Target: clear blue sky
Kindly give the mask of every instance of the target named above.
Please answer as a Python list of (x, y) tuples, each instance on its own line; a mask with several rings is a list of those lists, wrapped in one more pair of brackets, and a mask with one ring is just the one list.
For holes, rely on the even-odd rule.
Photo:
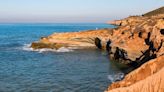
[(164, 0), (0, 0), (0, 22), (48, 22), (52, 22), (56, 23), (65, 22), (105, 22), (109, 20), (118, 19), (126, 17), (130, 15), (135, 15), (142, 14), (149, 11), (159, 7), (164, 6)]

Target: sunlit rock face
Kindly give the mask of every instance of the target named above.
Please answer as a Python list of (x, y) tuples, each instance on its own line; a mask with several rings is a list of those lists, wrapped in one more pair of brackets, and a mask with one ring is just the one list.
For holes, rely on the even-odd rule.
[(141, 65), (143, 63), (147, 61), (155, 58), (160, 56), (164, 54), (164, 47), (163, 45), (164, 37), (162, 33), (164, 31), (162, 31), (164, 27), (164, 19), (163, 21), (164, 15), (159, 15), (161, 16), (148, 17), (144, 17), (138, 16), (140, 17), (134, 16), (136, 17), (130, 17), (119, 21), (125, 23), (123, 22), (127, 22), (126, 25), (123, 25), (115, 29), (113, 29), (113, 34), (110, 40), (111, 40), (109, 55), (111, 59), (113, 59), (121, 63), (128, 64), (137, 64)]
[(164, 78), (163, 80), (164, 72), (164, 56), (161, 56), (157, 58), (149, 61), (137, 69), (133, 71), (127, 75), (125, 77), (122, 81), (116, 82), (109, 86), (108, 90), (105, 92), (163, 92), (164, 90)]
[(150, 60), (160, 56), (164, 54), (164, 43), (163, 45), (164, 39), (163, 33), (164, 25), (164, 15), (161, 14), (161, 15), (149, 17), (135, 16), (129, 17), (125, 19), (117, 21), (115, 22), (120, 22), (118, 27), (113, 29), (109, 29), (91, 30), (78, 32), (60, 33), (55, 33), (47, 37), (43, 37), (37, 42), (33, 42), (31, 46), (34, 49), (50, 48), (51, 49), (58, 49), (62, 47), (88, 48), (88, 47), (101, 49), (106, 50), (109, 54), (110, 59), (114, 60), (121, 63), (129, 65), (138, 66)]
[(116, 62), (122, 63), (127, 65), (131, 65), (137, 68), (137, 69), (125, 76), (125, 78), (121, 81), (113, 83), (108, 89), (107, 92), (163, 92), (164, 81), (162, 77), (164, 74), (164, 35), (163, 28), (164, 30), (164, 14), (159, 14), (161, 15), (153, 16), (134, 16), (121, 20), (112, 22), (112, 24), (119, 25), (117, 28), (111, 29), (90, 30), (86, 31), (79, 32), (59, 33), (55, 33), (47, 37), (43, 37), (37, 42), (32, 43), (31, 47), (34, 49), (49, 48), (54, 49), (58, 49), (62, 47), (70, 47), (87, 48), (89, 47), (94, 48), (98, 47), (97, 48), (105, 50), (109, 53), (109, 58), (113, 60)]
[[(164, 15), (161, 15), (157, 16), (149, 17), (135, 16), (131, 17), (121, 20), (118, 21), (121, 22), (121, 26), (118, 27), (113, 29), (109, 29), (91, 30), (79, 32), (59, 33), (55, 33), (47, 37), (42, 37), (39, 42), (35, 42), (30, 46), (35, 49), (46, 48), (57, 49), (61, 47), (83, 47), (81, 48), (90, 47), (97, 47), (100, 49), (106, 49), (109, 53), (109, 57), (112, 59), (117, 61), (121, 63), (134, 65), (139, 64), (141, 64), (149, 60), (157, 57), (163, 55), (163, 48), (164, 50), (163, 43), (164, 39), (163, 34), (164, 25), (164, 21), (163, 19)], [(110, 40), (110, 45), (109, 43)]]
[[(40, 49), (40, 47), (47, 48), (55, 48), (57, 49), (59, 47), (76, 47), (81, 48), (92, 47), (96, 47), (96, 46), (100, 49), (104, 49), (105, 46), (107, 41), (111, 38), (112, 30), (113, 29), (102, 29), (98, 30), (91, 30), (79, 32), (60, 33), (55, 33), (47, 37), (42, 37), (39, 42), (35, 42), (30, 46), (35, 49)], [(43, 46), (40, 46), (41, 45)]]
[(161, 15), (151, 16), (140, 16), (130, 17), (122, 20), (111, 22), (112, 23), (120, 26), (114, 31), (113, 36), (110, 40), (112, 42), (109, 47), (110, 47), (109, 54), (110, 58), (115, 60), (121, 63), (128, 64), (132, 65), (138, 68), (125, 76), (123, 80), (116, 82), (115, 82), (109, 86), (109, 88), (104, 92), (164, 92), (164, 79), (161, 77), (164, 76), (164, 24), (164, 14), (159, 14)]

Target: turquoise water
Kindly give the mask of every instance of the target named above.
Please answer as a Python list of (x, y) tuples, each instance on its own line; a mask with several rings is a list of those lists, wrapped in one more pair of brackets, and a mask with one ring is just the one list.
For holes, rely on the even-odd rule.
[(101, 92), (105, 90), (109, 84), (115, 80), (114, 78), (118, 76), (124, 72), (122, 70), (109, 61), (106, 53), (100, 51), (95, 49), (79, 50), (72, 50), (50, 51), (45, 51), (47, 50), (39, 51), (32, 51), (28, 46), (31, 42), (39, 40), (39, 38), (43, 36), (47, 36), (55, 32), (68, 32), (86, 30), (90, 29), (105, 28), (112, 28), (115, 26), (104, 24), (0, 24), (0, 92)]

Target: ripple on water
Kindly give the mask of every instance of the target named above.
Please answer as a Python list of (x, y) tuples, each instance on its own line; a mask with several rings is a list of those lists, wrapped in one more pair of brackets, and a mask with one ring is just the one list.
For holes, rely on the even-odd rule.
[(23, 44), (28, 43), (35, 41), (37, 41), (40, 37), (44, 36), (48, 36), (54, 32), (66, 32), (84, 30), (99, 28), (110, 27), (114, 26), (103, 24), (14, 24), (12, 25), (0, 25), (0, 65), (0, 92), (101, 92), (105, 90), (112, 81), (108, 79), (108, 75), (114, 75), (122, 71), (110, 62), (106, 55), (107, 54), (102, 53), (98, 50), (89, 49), (83, 50), (84, 49), (79, 50), (75, 50), (71, 48), (60, 48), (59, 50), (43, 49), (34, 51), (31, 47), (30, 49), (30, 44)]

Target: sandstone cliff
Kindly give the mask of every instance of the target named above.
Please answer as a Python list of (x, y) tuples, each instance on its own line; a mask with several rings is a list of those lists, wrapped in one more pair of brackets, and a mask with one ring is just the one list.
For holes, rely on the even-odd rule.
[(137, 16), (129, 17), (125, 19), (117, 21), (111, 22), (112, 23), (116, 25), (117, 25), (121, 26), (115, 30), (118, 31), (115, 36), (119, 34), (120, 36), (113, 40), (114, 37), (112, 37), (111, 41), (112, 43), (107, 47), (110, 48), (109, 53), (110, 57), (115, 60), (122, 63), (128, 64), (128, 63), (138, 68), (127, 75), (125, 77), (122, 81), (119, 81), (114, 83), (110, 85), (106, 92), (164, 92), (164, 79), (162, 78), (164, 75), (164, 14), (157, 14), (159, 15), (147, 16)]
[[(113, 33), (111, 39), (110, 37), (110, 42), (112, 42), (108, 45), (107, 46), (109, 53), (110, 58), (120, 62), (120, 63), (136, 65), (137, 64), (141, 65), (143, 63), (149, 60), (160, 56), (164, 54), (164, 36), (162, 32), (162, 31), (164, 28), (164, 15), (157, 15), (159, 16), (147, 17), (130, 17), (119, 21), (127, 22), (123, 25), (122, 25), (115, 29), (113, 29)], [(129, 21), (126, 21), (127, 20)]]
[(47, 37), (42, 37), (39, 42), (33, 42), (31, 46), (32, 48), (37, 49), (46, 48), (57, 49), (61, 47), (76, 47), (81, 48), (92, 47), (96, 47), (96, 44), (100, 49), (104, 47), (102, 44), (106, 44), (106, 41), (110, 39), (108, 38), (111, 38), (112, 30), (110, 29), (101, 29), (99, 30), (91, 30), (79, 32), (60, 33), (55, 33)]
[(164, 72), (164, 56), (160, 56), (159, 58), (151, 60), (147, 63), (146, 63), (137, 69), (133, 71), (127, 75), (125, 77), (122, 81), (113, 83), (108, 89), (109, 90), (105, 92), (164, 92), (164, 78), (163, 80)]
[(135, 67), (137, 69), (130, 73), (121, 81), (113, 83), (108, 89), (107, 91), (112, 92), (164, 92), (164, 81), (161, 76), (164, 76), (164, 23), (164, 14), (157, 14), (159, 15), (151, 16), (132, 16), (121, 20), (110, 22), (113, 24), (118, 25), (118, 27), (113, 29), (109, 29), (91, 30), (79, 32), (61, 33), (55, 33), (47, 37), (43, 37), (37, 42), (33, 42), (31, 46), (34, 49), (48, 48), (53, 49), (57, 49), (61, 47), (69, 47), (73, 48), (76, 47), (81, 48), (96, 47), (100, 49), (106, 50), (109, 54), (110, 59), (114, 60), (115, 62), (119, 62), (127, 65), (131, 65)]

